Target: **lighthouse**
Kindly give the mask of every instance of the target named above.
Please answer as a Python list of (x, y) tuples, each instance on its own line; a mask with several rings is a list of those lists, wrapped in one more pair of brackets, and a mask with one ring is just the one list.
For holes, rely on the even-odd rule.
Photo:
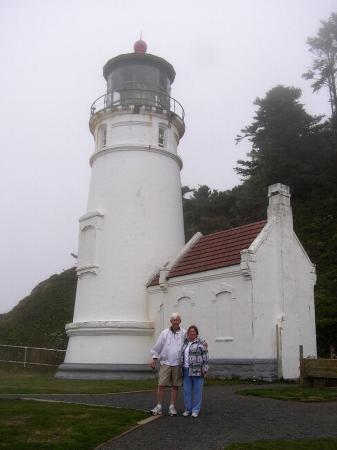
[(148, 375), (149, 350), (153, 344), (154, 324), (149, 318), (146, 286), (151, 277), (178, 253), (184, 245), (184, 233), (180, 173), (182, 162), (177, 152), (179, 142), (184, 133), (184, 112), (180, 103), (171, 96), (171, 86), (175, 77), (175, 71), (172, 65), (162, 58), (148, 53), (146, 43), (140, 39), (134, 46), (134, 52), (119, 55), (111, 59), (104, 65), (103, 74), (107, 84), (107, 91), (91, 105), (89, 127), (94, 139), (94, 152), (90, 158), (91, 176), (86, 213), (79, 218), (79, 247), (77, 273), (78, 279), (73, 322), (65, 326), (69, 341), (64, 362), (59, 368), (57, 376), (63, 378), (123, 378), (138, 379)]

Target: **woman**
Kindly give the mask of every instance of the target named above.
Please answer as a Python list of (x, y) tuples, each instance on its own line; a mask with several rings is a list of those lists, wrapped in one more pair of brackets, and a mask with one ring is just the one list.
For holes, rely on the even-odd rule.
[(198, 336), (198, 329), (195, 325), (191, 325), (188, 329), (186, 335), (187, 337), (183, 345), (182, 352), (183, 380), (183, 385), (185, 409), (183, 416), (186, 417), (191, 415), (194, 418), (198, 417), (201, 406), (204, 379), (207, 375), (208, 367), (208, 352), (204, 342)]

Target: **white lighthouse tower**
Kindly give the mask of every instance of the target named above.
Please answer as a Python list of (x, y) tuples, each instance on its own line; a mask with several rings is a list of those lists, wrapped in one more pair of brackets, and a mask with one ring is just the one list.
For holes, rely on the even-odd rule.
[(184, 133), (184, 112), (180, 104), (169, 95), (175, 76), (174, 68), (165, 59), (146, 53), (146, 43), (141, 40), (136, 42), (133, 53), (123, 54), (109, 60), (102, 70), (107, 83), (107, 92), (93, 103), (89, 125), (95, 141), (95, 150), (90, 159), (92, 170), (87, 211), (79, 220), (80, 225), (77, 290), (73, 322), (66, 326), (69, 342), (64, 363), (59, 368), (57, 376), (64, 378), (142, 378), (148, 370), (149, 350), (153, 342), (154, 324), (149, 321), (146, 299), (146, 284), (153, 273), (180, 251), (184, 244), (184, 235), (180, 173), (182, 163), (177, 153), (178, 143)]

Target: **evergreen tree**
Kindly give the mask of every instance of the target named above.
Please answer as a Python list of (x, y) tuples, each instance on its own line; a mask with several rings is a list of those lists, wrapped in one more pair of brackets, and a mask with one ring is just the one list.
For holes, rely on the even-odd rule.
[(336, 136), (328, 122), (320, 123), (321, 118), (310, 116), (299, 101), (301, 93), (299, 89), (277, 86), (268, 92), (263, 99), (257, 99), (255, 103), (258, 107), (252, 124), (243, 129), (237, 141), (247, 138), (252, 143), (252, 151), (247, 155), (251, 158), (246, 161), (238, 161), (237, 173), (241, 174), (245, 180), (241, 189), (245, 188), (250, 193), (253, 186), (259, 199), (255, 199), (255, 205), (261, 203), (268, 185), (280, 182), (290, 186), (294, 216), (294, 228), (311, 259), (317, 265), (316, 304), (316, 318), (319, 355), (327, 354), (329, 344), (336, 344), (337, 334), (337, 185), (336, 169), (337, 165), (337, 153)]
[(312, 80), (312, 87), (314, 92), (318, 91), (323, 87), (327, 87), (329, 92), (329, 96), (331, 107), (331, 115), (335, 129), (337, 126), (337, 90), (336, 86), (337, 68), (337, 13), (332, 13), (328, 21), (321, 21), (322, 26), (321, 26), (316, 37), (308, 38), (307, 42), (314, 57), (311, 69), (304, 73), (303, 77), (309, 80)]
[(269, 185), (279, 182), (291, 186), (298, 191), (297, 186), (308, 184), (310, 176), (310, 170), (313, 148), (309, 145), (313, 135), (319, 133), (323, 126), (319, 124), (321, 117), (314, 117), (309, 115), (300, 102), (301, 90), (293, 87), (277, 86), (269, 91), (264, 98), (257, 98), (254, 103), (258, 106), (253, 122), (242, 130), (242, 134), (237, 136), (237, 143), (246, 138), (252, 143), (252, 150), (248, 155), (250, 159), (246, 161), (239, 160), (236, 172), (242, 176), (244, 180), (248, 180), (266, 191)]

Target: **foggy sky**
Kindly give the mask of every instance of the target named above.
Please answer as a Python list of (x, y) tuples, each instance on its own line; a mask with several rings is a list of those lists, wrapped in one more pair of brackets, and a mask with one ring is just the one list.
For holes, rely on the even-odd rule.
[(0, 73), (1, 105), (0, 111), (1, 161), (0, 194), (2, 208), (1, 233), (1, 256), (0, 313), (7, 311), (44, 279), (74, 265), (70, 252), (77, 253), (78, 218), (85, 213), (90, 174), (89, 158), (94, 148), (88, 124), (91, 103), (106, 91), (101, 69), (107, 60), (121, 53), (131, 52), (141, 30), (149, 52), (167, 59), (175, 68), (177, 74), (171, 93), (184, 107), (186, 115), (186, 133), (179, 146), (179, 153), (183, 160), (182, 184), (193, 187), (204, 184), (220, 190), (230, 189), (241, 182), (233, 170), (237, 160), (244, 157), (249, 148), (247, 144), (235, 145), (235, 136), (252, 121), (255, 108), (252, 102), (277, 84), (290, 85), (302, 88), (304, 104), (310, 114), (330, 114), (327, 93), (312, 94), (309, 82), (300, 77), (310, 65), (311, 57), (306, 44), (307, 37), (316, 35), (321, 20), (325, 20), (337, 9), (335, 0), (216, 0), (204, 1), (106, 0), (1, 0), (0, 5), (0, 54), (2, 66)]

